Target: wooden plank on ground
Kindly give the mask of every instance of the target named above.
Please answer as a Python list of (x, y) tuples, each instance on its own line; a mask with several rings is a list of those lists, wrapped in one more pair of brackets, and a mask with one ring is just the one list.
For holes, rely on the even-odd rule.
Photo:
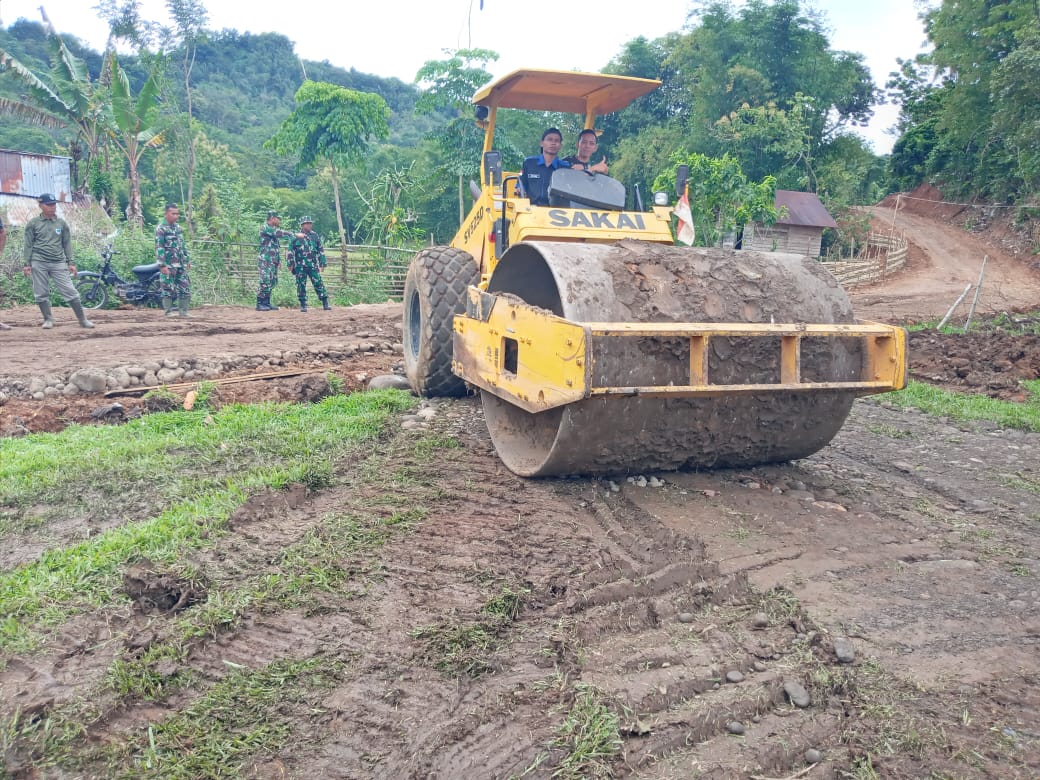
[(105, 397), (118, 396), (136, 396), (161, 387), (173, 392), (181, 390), (196, 390), (201, 382), (207, 382), (219, 386), (242, 383), (251, 381), (276, 379), (316, 373), (323, 373), (329, 371), (329, 366), (305, 369), (293, 369), (236, 377), (231, 377), (212, 380), (201, 380), (171, 384), (151, 386), (141, 386), (111, 390), (105, 393)]

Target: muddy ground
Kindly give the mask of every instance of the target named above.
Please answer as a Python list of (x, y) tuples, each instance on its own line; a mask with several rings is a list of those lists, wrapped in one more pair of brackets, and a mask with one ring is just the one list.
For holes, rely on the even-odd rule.
[[(187, 663), (199, 684), (157, 701), (101, 699), (87, 735), (90, 745), (109, 745), (187, 709), (233, 668), (258, 668), (279, 659), (334, 658), (341, 670), (329, 686), (286, 697), (278, 713), (294, 724), (287, 745), (275, 755), (256, 755), (241, 771), (241, 777), (416, 778), (580, 777), (597, 773), (588, 767), (570, 775), (560, 726), (590, 692), (620, 719), (621, 753), (603, 762), (602, 774), (643, 778), (1040, 778), (1040, 434), (961, 423), (895, 407), (882, 398), (859, 400), (837, 439), (814, 456), (797, 462), (753, 469), (636, 475), (646, 480), (518, 479), (501, 466), (486, 435), (477, 399), (430, 402), (423, 417), (410, 416), (388, 432), (377, 452), (339, 464), (331, 486), (258, 497), (244, 506), (200, 567), (217, 573), (262, 569), (272, 550), (300, 538), (330, 511), (364, 511), (393, 496), (424, 508), (424, 518), (363, 559), (347, 588), (299, 609), (249, 614), (234, 630), (197, 640)], [(65, 321), (49, 334), (32, 327), (32, 311), (3, 312), (15, 329), (0, 334), (4, 373), (44, 371), (50, 366), (107, 365), (159, 356), (251, 354), (399, 336), (399, 308), (263, 315), (233, 307), (200, 311), (192, 321), (160, 321), (153, 312), (101, 312), (90, 334)], [(41, 653), (8, 661), (0, 677), (0, 717), (20, 708), (38, 716), (100, 688), (104, 671), (118, 653), (147, 646), (167, 630), (173, 615), (128, 604), (121, 621), (94, 622), (85, 614)], [(970, 336), (913, 335), (909, 349), (913, 377), (952, 388), (1023, 401), (1018, 381), (1040, 371), (1038, 338), (982, 329)], [(0, 410), (0, 421), (40, 431), (87, 419), (101, 399), (81, 397), (44, 402), (11, 399)], [(357, 355), (331, 368), (353, 389), (401, 359), (392, 351)], [(31, 755), (14, 748), (4, 758), (13, 777), (81, 777), (35, 766)], [(288, 379), (234, 385), (238, 402), (285, 396)], [(488, 622), (487, 605), (505, 591), (519, 596), (507, 619)], [(870, 290), (854, 293), (874, 319), (895, 306), (889, 286), (881, 303), (870, 304)], [(138, 572), (153, 603), (164, 598), (162, 576)], [(925, 262), (906, 283), (916, 298), (931, 265)], [(450, 643), (479, 626), (486, 642)], [(429, 458), (421, 442), (451, 443)], [(1022, 263), (1023, 285), (1034, 283), (1034, 270)]]

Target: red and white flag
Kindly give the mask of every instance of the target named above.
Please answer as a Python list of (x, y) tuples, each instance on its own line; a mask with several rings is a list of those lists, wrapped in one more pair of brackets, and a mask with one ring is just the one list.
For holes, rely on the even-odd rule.
[(687, 194), (685, 192), (680, 198), (674, 210), (674, 212), (678, 218), (678, 222), (676, 230), (677, 240), (689, 246), (693, 245), (695, 238), (695, 231), (691, 212)]

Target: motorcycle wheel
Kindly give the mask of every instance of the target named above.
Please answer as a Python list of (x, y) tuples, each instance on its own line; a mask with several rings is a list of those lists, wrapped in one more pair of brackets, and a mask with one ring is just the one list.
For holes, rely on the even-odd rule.
[(161, 298), (160, 279), (158, 275), (148, 282), (145, 293), (142, 299), (141, 303), (149, 307), (157, 307), (161, 306)]
[(76, 281), (75, 286), (80, 296), (81, 303), (85, 308), (98, 309), (102, 308), (106, 305), (108, 298), (107, 287), (101, 279), (97, 278), (87, 278)]

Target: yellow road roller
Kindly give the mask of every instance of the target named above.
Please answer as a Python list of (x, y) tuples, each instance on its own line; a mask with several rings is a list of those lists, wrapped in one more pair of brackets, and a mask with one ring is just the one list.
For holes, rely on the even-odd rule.
[(584, 115), (584, 127), (594, 130), (596, 117), (619, 110), (659, 86), (659, 81), (600, 74), (520, 69), (488, 85), (474, 95), (477, 120), (485, 132), (480, 185), (474, 185), (474, 204), (450, 246), (424, 248), (414, 257), (406, 277), (403, 322), (406, 372), (413, 391), (422, 396), (456, 396), (479, 389), (486, 423), (498, 455), (508, 468), (520, 476), (612, 475), (659, 470), (746, 466), (806, 457), (826, 445), (840, 429), (856, 396), (901, 389), (906, 383), (905, 333), (901, 328), (856, 320), (844, 290), (815, 258), (781, 253), (676, 246), (671, 231), (671, 205), (627, 208), (625, 186), (609, 176), (562, 168), (552, 175), (548, 205), (535, 205), (517, 189), (519, 173), (505, 171), (493, 141), (499, 109), (558, 111)]

